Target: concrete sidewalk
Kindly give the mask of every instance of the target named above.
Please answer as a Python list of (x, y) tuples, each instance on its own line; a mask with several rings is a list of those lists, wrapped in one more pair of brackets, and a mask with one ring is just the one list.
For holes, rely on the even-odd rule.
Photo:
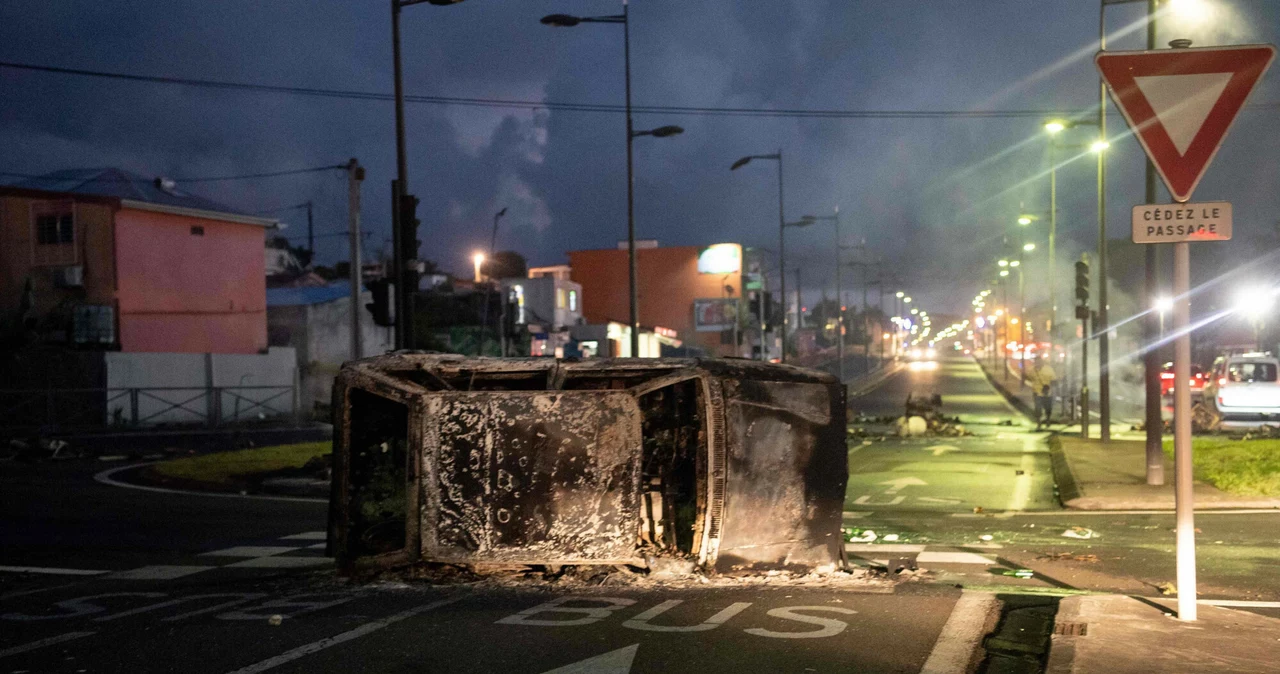
[[(1174, 509), (1173, 466), (1168, 457), (1164, 458), (1165, 486), (1150, 486), (1145, 483), (1145, 442), (1130, 440), (1114, 440), (1110, 443), (1058, 435), (1049, 440), (1055, 482), (1063, 505), (1067, 508), (1085, 510), (1170, 510)], [(1197, 510), (1256, 508), (1280, 508), (1280, 499), (1229, 494), (1197, 479), (1194, 486), (1194, 505)]]
[(1046, 672), (1056, 674), (1105, 672), (1115, 674), (1159, 672), (1250, 673), (1276, 672), (1280, 666), (1280, 619), (1239, 610), (1201, 604), (1197, 622), (1181, 622), (1174, 617), (1175, 600), (1138, 598), (1116, 595), (1089, 595), (1064, 598), (1060, 603), (1056, 617)]

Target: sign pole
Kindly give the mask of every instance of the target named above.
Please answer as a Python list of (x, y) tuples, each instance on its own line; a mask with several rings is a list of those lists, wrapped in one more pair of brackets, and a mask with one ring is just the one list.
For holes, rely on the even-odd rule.
[(1190, 311), (1189, 291), (1190, 263), (1189, 242), (1174, 243), (1174, 289), (1175, 303), (1173, 312), (1175, 340), (1174, 374), (1177, 384), (1174, 388), (1174, 435), (1176, 534), (1176, 571), (1178, 619), (1185, 621), (1196, 621), (1196, 600), (1195, 535), (1193, 501), (1193, 483), (1190, 387), (1184, 384), (1191, 378)]

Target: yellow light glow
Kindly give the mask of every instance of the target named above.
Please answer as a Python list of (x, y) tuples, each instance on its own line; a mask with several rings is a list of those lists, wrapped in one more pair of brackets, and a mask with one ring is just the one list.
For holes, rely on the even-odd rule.
[(1066, 125), (1064, 122), (1057, 120), (1051, 120), (1044, 125), (1045, 131), (1052, 135), (1055, 135), (1066, 129)]
[(1182, 21), (1197, 24), (1205, 23), (1211, 19), (1213, 12), (1212, 4), (1203, 0), (1168, 0), (1169, 11), (1177, 18)]
[(1009, 261), (1005, 259), (1001, 259), (997, 264), (1001, 267), (1006, 267), (1009, 265)]
[(1010, 321), (1012, 325), (1018, 325), (1020, 320), (1016, 318), (1012, 318)]
[(1015, 268), (1020, 266), (1020, 262), (1019, 260), (1015, 260), (1010, 263), (1011, 268), (1012, 267), (1016, 267)]
[(1090, 151), (1096, 153), (1100, 153), (1106, 150), (1110, 147), (1110, 143), (1104, 140), (1098, 140), (1093, 142), (1090, 146)]
[(1027, 243), (1023, 245), (1023, 250), (1029, 252), (1034, 251), (1036, 247), (1034, 243)]
[(1020, 216), (1017, 221), (1019, 225), (1026, 226), (1032, 224), (1032, 218), (1028, 216)]
[(1000, 271), (1000, 276), (1002, 277), (1006, 277), (1009, 275), (1009, 271), (1006, 269)]

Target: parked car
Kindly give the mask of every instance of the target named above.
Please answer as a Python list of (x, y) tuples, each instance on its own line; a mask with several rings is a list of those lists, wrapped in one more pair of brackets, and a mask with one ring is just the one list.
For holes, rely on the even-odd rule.
[[(1201, 395), (1207, 382), (1207, 376), (1202, 367), (1192, 364), (1191, 369), (1192, 376), (1189, 381), (1191, 394), (1193, 398)], [(1173, 363), (1169, 362), (1164, 365), (1160, 374), (1161, 396), (1172, 396), (1175, 384), (1175, 377), (1173, 369)]]
[(1216, 413), (1219, 421), (1265, 421), (1280, 418), (1280, 360), (1268, 353), (1255, 352), (1220, 357), (1215, 361), (1211, 377), (1204, 388), (1203, 397), (1206, 405)]

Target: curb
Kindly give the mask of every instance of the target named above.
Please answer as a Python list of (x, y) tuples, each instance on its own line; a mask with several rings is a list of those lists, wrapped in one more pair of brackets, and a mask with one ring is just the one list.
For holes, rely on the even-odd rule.
[(1035, 418), (1034, 411), (1022, 400), (1006, 389), (1002, 384), (998, 383), (990, 372), (978, 362), (979, 370), (983, 373), (984, 377), (991, 386), (1017, 411), (1034, 424)]
[(1055, 434), (1049, 437), (1048, 442), (1050, 452), (1051, 466), (1056, 495), (1060, 504), (1065, 508), (1069, 508), (1068, 503), (1084, 496), (1084, 492), (1071, 467), (1070, 461), (1062, 447), (1061, 439)]
[(93, 477), (94, 481), (106, 485), (116, 487), (156, 493), (217, 498), (231, 498), (255, 500), (284, 501), (307, 503), (328, 503), (329, 499), (321, 498), (258, 494), (244, 494), (229, 492), (207, 491), (201, 491), (154, 486), (125, 481), (114, 476), (119, 473), (154, 465), (160, 462), (147, 462), (115, 467), (98, 472)]

